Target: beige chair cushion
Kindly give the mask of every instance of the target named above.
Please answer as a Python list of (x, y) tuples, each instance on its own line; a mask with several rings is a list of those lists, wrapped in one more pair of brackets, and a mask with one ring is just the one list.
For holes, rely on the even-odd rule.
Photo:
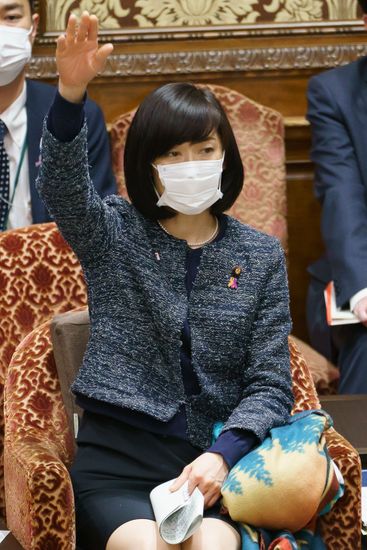
[(74, 380), (81, 365), (89, 337), (89, 328), (90, 322), (88, 309), (85, 310), (68, 312), (56, 315), (53, 319), (51, 325), (51, 334), (54, 356), (61, 388), (62, 395), (69, 421), (71, 431), (75, 433), (75, 413), (80, 417), (82, 412), (80, 408), (75, 404), (75, 399), (70, 389), (71, 385)]

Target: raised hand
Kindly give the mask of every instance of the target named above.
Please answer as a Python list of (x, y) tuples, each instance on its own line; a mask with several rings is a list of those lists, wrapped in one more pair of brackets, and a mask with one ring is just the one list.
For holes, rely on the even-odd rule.
[(84, 11), (79, 22), (74, 14), (70, 16), (65, 34), (60, 36), (57, 41), (56, 59), (59, 76), (59, 90), (61, 94), (66, 99), (73, 102), (80, 102), (82, 99), (88, 84), (94, 77), (104, 69), (107, 58), (113, 50), (113, 44), (106, 44), (99, 48), (98, 45), (98, 20), (96, 16), (92, 15)]

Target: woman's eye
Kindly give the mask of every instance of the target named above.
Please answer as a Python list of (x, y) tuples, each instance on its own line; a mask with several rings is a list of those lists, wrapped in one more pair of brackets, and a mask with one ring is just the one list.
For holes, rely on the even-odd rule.
[(205, 147), (203, 150), (204, 153), (209, 154), (214, 152), (214, 148), (212, 147)]
[(9, 15), (5, 17), (5, 20), (10, 22), (14, 22), (20, 20), (22, 17), (19, 15)]
[(170, 158), (173, 158), (177, 156), (178, 156), (179, 153), (176, 151), (170, 151), (164, 155)]

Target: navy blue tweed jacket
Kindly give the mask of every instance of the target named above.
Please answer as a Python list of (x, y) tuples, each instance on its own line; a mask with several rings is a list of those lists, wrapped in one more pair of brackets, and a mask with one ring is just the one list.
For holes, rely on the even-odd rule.
[[(286, 422), (293, 402), (287, 337), (290, 329), (289, 301), (284, 256), (277, 240), (229, 218), (226, 233), (221, 241), (204, 246), (199, 270), (189, 300), (185, 288), (185, 260), (188, 243), (165, 234), (156, 222), (145, 219), (133, 206), (117, 195), (101, 199), (91, 183), (88, 172), (86, 130), (86, 125), (71, 143), (60, 143), (45, 128), (42, 147), (42, 164), (37, 184), (40, 193), (61, 231), (80, 259), (87, 283), (91, 325), (90, 339), (81, 369), (73, 385), (73, 391), (105, 402), (143, 412), (166, 422), (185, 404), (188, 424), (188, 435), (192, 444), (204, 449), (210, 445), (212, 428), (214, 421), (224, 421), (224, 429), (240, 428), (252, 431), (262, 440), (270, 428)], [(192, 363), (201, 387), (201, 394), (185, 396), (180, 367), (181, 330), (186, 316), (190, 322), (192, 342)], [(240, 266), (242, 271), (236, 289), (229, 288), (228, 283), (234, 266)]]

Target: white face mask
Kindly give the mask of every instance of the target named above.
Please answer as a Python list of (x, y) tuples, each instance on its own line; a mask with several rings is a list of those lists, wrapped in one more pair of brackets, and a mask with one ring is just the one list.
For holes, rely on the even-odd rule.
[(168, 206), (181, 213), (189, 215), (199, 214), (208, 208), (223, 197), (220, 187), (224, 155), (220, 160), (194, 161), (163, 165), (154, 165), (158, 172), (161, 182), (164, 187), (164, 191), (157, 202), (157, 206)]
[(4, 86), (14, 81), (31, 57), (31, 53), (32, 49), (29, 37), (32, 33), (33, 27), (29, 30), (17, 27), (12, 27), (4, 25), (0, 25), (0, 86)]

